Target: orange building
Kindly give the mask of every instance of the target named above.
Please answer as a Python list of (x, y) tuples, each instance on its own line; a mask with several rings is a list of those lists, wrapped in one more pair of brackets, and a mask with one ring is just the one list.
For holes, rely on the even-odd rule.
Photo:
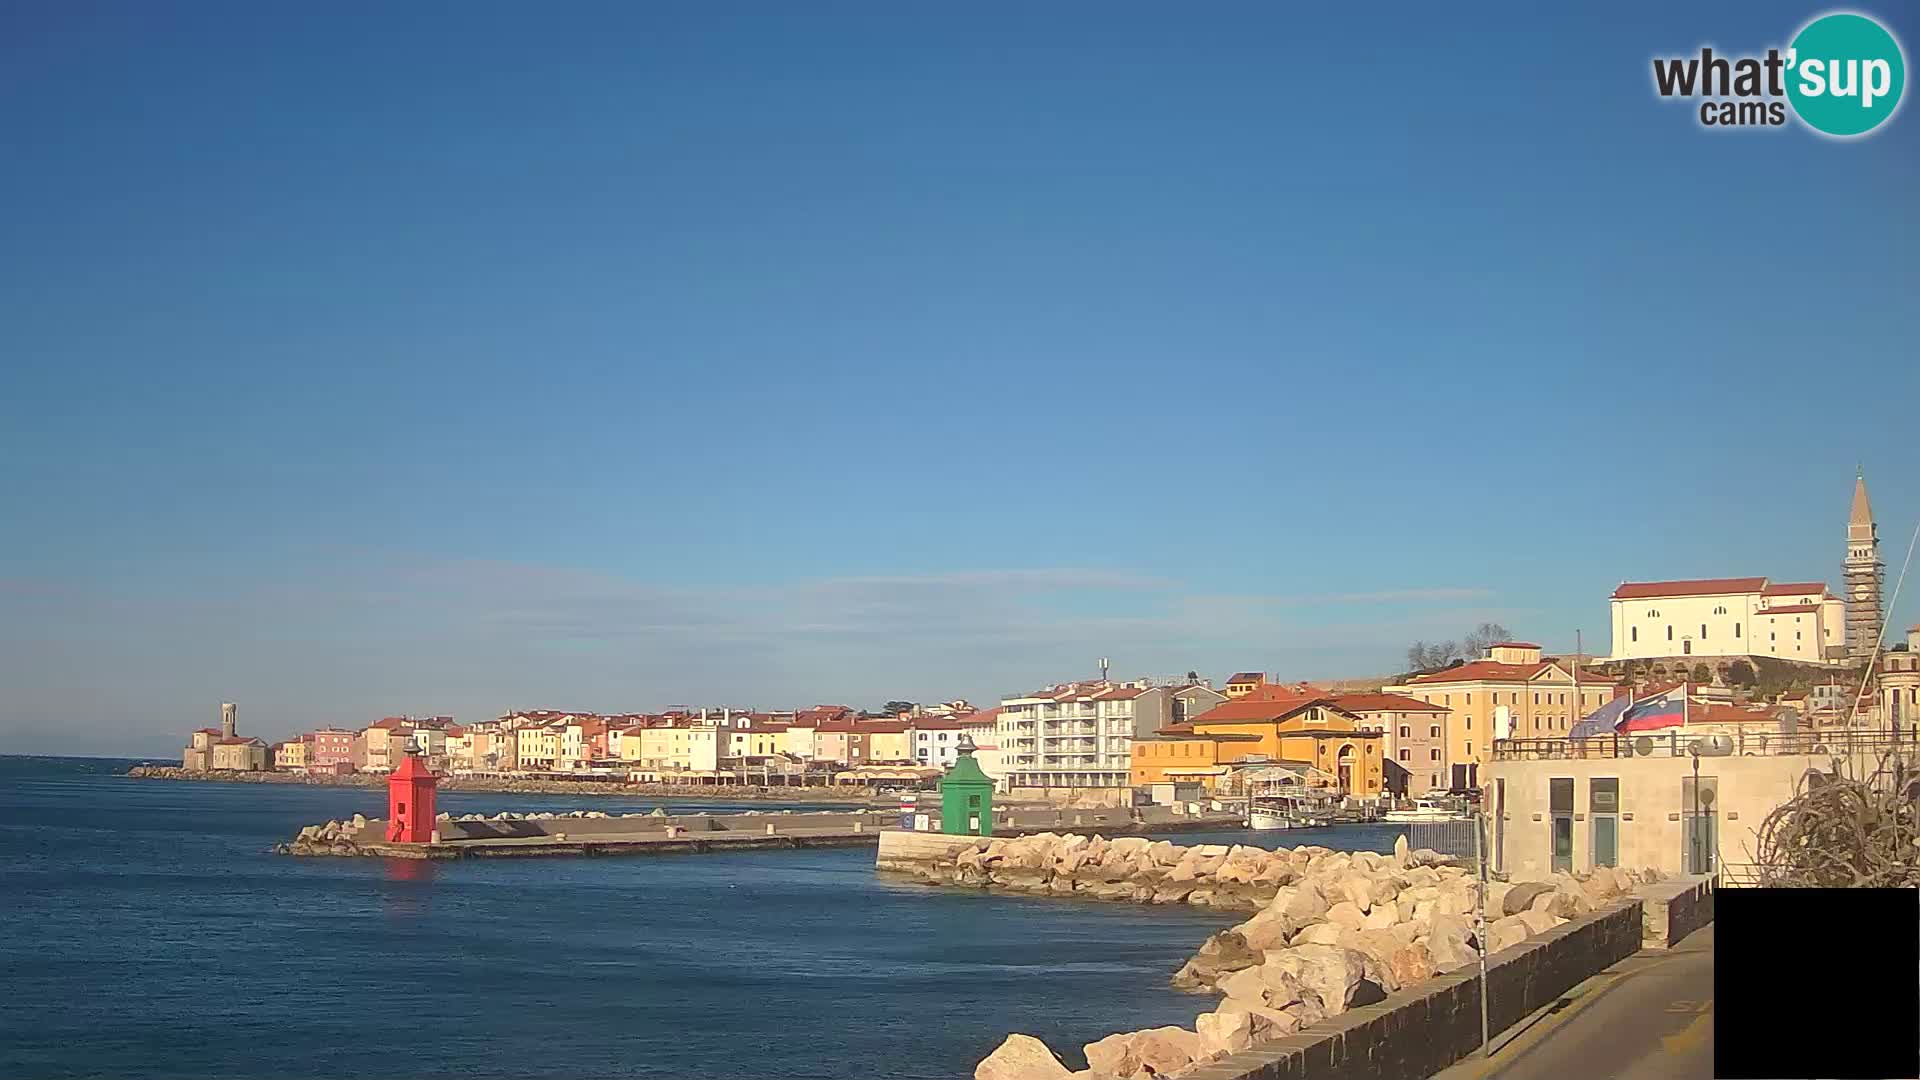
[(1263, 686), (1237, 699), (1228, 701), (1186, 722), (1161, 729), (1154, 738), (1135, 740), (1129, 780), (1134, 785), (1180, 780), (1199, 781), (1214, 789), (1235, 769), (1255, 764), (1305, 766), (1310, 784), (1361, 797), (1378, 797), (1383, 791), (1385, 731), (1366, 729), (1361, 716), (1336, 704), (1336, 696), (1312, 687)]

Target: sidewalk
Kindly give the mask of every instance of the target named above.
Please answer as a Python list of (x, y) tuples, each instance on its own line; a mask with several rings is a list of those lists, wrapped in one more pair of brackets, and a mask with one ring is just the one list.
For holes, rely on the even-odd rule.
[(1534, 1014), (1509, 1031), (1495, 1035), (1491, 1058), (1471, 1057), (1435, 1075), (1434, 1080), (1563, 1080), (1579, 1077), (1604, 1077), (1623, 1080), (1709, 1080), (1713, 1075), (1713, 1018), (1714, 926), (1709, 923), (1668, 952), (1640, 952), (1573, 987), (1555, 1004)]

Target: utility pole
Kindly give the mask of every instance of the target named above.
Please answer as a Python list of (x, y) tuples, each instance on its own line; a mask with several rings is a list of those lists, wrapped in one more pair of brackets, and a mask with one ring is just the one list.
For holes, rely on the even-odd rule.
[(1484, 833), (1486, 817), (1484, 807), (1473, 815), (1475, 860), (1478, 867), (1479, 887), (1477, 894), (1475, 935), (1478, 955), (1480, 994), (1481, 1057), (1490, 1057), (1489, 1007), (1488, 1003), (1489, 985), (1487, 966), (1487, 936), (1486, 903), (1489, 880)]

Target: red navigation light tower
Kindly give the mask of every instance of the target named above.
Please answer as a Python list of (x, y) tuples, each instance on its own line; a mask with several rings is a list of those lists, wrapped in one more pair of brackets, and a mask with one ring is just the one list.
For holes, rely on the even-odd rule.
[(398, 767), (389, 775), (389, 813), (386, 837), (390, 842), (430, 843), (436, 822), (435, 804), (437, 777), (427, 768), (418, 752), (410, 747)]

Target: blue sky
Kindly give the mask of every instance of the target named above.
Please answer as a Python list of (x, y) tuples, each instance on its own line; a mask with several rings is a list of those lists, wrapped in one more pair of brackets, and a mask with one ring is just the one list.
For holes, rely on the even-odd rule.
[[(1818, 8), (1758, 4), (1292, 10), (1273, 5), (575, 4), (554, 12), (517, 5), (11, 5), (0, 23), (0, 751), (163, 752), (230, 699), (263, 735), (405, 711), (487, 715), (509, 706), (642, 709), (676, 703), (796, 704), (994, 694), (1090, 672), (1103, 654), (1125, 675), (1264, 668), (1297, 678), (1393, 671), (1411, 638), (1454, 636), (1486, 617), (1553, 648), (1605, 644), (1606, 594), (1621, 579), (1750, 574), (1835, 582), (1854, 465), (1865, 465), (1894, 571), (1920, 510), (1914, 454), (1918, 123), (1909, 106), (1875, 137), (1841, 144), (1798, 129), (1712, 133), (1651, 91), (1650, 57), (1782, 45)], [(1913, 49), (1911, 17), (1870, 7)]]

